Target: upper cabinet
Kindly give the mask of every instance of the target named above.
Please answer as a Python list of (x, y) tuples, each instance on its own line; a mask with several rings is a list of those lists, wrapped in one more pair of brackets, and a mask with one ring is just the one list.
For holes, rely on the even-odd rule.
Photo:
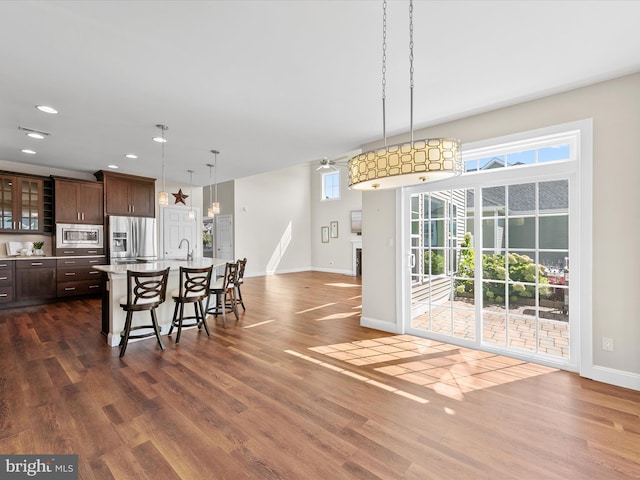
[(103, 224), (104, 219), (103, 196), (103, 184), (98, 182), (92, 182), (58, 178), (54, 178), (55, 192), (55, 218), (57, 223), (86, 224)]
[(45, 215), (44, 180), (40, 178), (16, 175), (5, 173), (0, 175), (0, 232), (5, 233), (50, 233), (50, 222), (46, 222)]
[(116, 215), (150, 217), (155, 217), (155, 179), (151, 178), (103, 171), (99, 171), (94, 174), (98, 180), (102, 180), (104, 184), (105, 214), (110, 215)]

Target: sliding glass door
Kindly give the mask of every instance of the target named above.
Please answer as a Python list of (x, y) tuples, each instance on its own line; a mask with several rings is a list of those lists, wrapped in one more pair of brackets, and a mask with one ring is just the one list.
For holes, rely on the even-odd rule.
[[(578, 216), (569, 207), (579, 205), (575, 198), (572, 142), (562, 138), (552, 145), (543, 142), (537, 148), (528, 142), (525, 150), (514, 148), (508, 153), (469, 160), (475, 174), (464, 175), (447, 183), (448, 188), (437, 189), (428, 184), (405, 193), (408, 233), (405, 237), (409, 261), (407, 281), (410, 287), (405, 289), (409, 296), (405, 328), (407, 332), (439, 340), (518, 355), (530, 360), (558, 364), (575, 364), (572, 350), (571, 285), (570, 278), (571, 238), (575, 240)], [(527, 157), (533, 159), (529, 163), (515, 162)], [(547, 160), (554, 154), (556, 160)]]

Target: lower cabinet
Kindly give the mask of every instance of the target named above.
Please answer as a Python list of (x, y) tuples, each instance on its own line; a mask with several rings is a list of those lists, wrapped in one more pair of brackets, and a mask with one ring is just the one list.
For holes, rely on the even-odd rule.
[(41, 260), (20, 260), (16, 261), (15, 270), (15, 301), (20, 302), (38, 300), (45, 300), (57, 297), (56, 282), (56, 259), (43, 259)]
[(103, 283), (101, 272), (92, 268), (95, 265), (106, 264), (106, 257), (81, 258), (63, 258), (57, 260), (57, 296), (60, 297), (93, 294), (98, 294), (102, 291)]
[(0, 263), (0, 304), (11, 303), (15, 301), (14, 283), (15, 271), (15, 260), (3, 260)]

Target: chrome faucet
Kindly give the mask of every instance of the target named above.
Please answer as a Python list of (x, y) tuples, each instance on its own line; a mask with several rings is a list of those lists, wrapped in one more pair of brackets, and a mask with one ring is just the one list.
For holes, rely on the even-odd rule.
[(181, 249), (182, 247), (183, 242), (186, 242), (187, 244), (187, 254), (186, 258), (188, 262), (189, 261), (193, 260), (193, 253), (190, 249), (190, 246), (189, 241), (187, 238), (183, 238), (180, 242), (178, 248)]

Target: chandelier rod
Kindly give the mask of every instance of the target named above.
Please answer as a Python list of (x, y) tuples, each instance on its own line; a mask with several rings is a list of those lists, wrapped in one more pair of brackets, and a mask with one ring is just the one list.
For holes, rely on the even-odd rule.
[(385, 0), (383, 2), (383, 33), (382, 56), (382, 122), (383, 132), (384, 146), (387, 147), (386, 124), (386, 52), (387, 46), (386, 42), (387, 24), (387, 1)]
[(409, 5), (409, 48), (410, 52), (409, 56), (410, 68), (410, 131), (411, 135), (410, 138), (412, 144), (414, 140), (414, 127), (413, 125), (414, 119), (414, 56), (413, 49), (414, 45), (413, 36), (413, 2), (414, 1), (410, 0)]

